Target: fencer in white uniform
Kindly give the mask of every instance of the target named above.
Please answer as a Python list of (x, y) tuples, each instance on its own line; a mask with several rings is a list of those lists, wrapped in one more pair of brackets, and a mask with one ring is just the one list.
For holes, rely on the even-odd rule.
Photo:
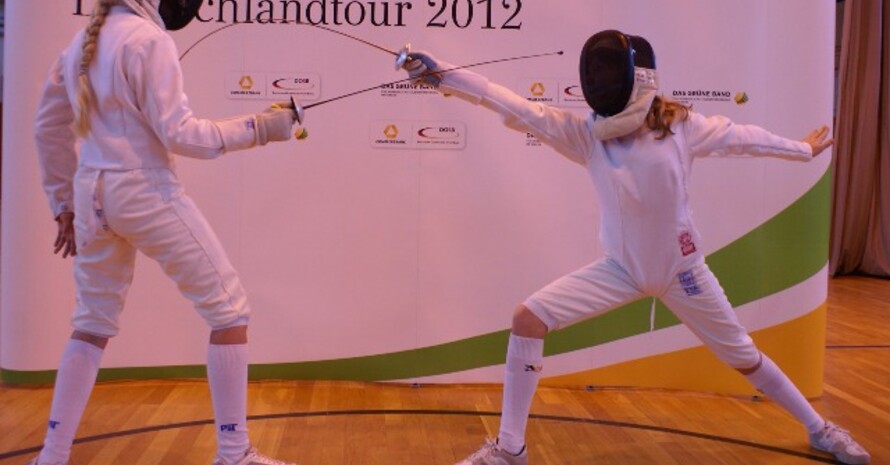
[(292, 110), (271, 107), (262, 112), (221, 120), (200, 119), (194, 115), (183, 89), (183, 80), (177, 49), (167, 30), (181, 29), (195, 16), (202, 0), (99, 0), (87, 27), (78, 33), (51, 68), (37, 111), (35, 133), (44, 187), (60, 230), (55, 251), (74, 256), (76, 307), (72, 321), (75, 330), (61, 359), (44, 447), (32, 464), (67, 464), (72, 441), (97, 375), (101, 356), (108, 339), (119, 333), (118, 323), (132, 279), (137, 250), (158, 262), (211, 328), (208, 356), (208, 373), (217, 428), (218, 452), (214, 465), (285, 464), (263, 455), (250, 446), (246, 427), (247, 327), (250, 311), (242, 284), (214, 232), (193, 201), (185, 193), (175, 173), (174, 154), (210, 160), (231, 152), (290, 139), (297, 114)]
[(843, 430), (823, 420), (780, 369), (758, 350), (738, 319), (717, 280), (706, 265), (689, 203), (689, 180), (694, 159), (715, 154), (769, 156), (806, 162), (830, 145), (826, 127), (815, 130), (803, 141), (787, 140), (754, 125), (739, 125), (722, 116), (706, 117), (658, 95), (654, 53), (646, 39), (610, 30), (593, 35), (582, 50), (580, 71), (585, 97), (593, 110), (586, 118), (565, 110), (530, 101), (480, 75), (464, 69), (442, 72), (454, 68), (424, 52), (411, 54), (405, 67), (416, 81), (434, 85), (444, 94), (455, 96), (498, 113), (507, 127), (531, 134), (573, 162), (585, 167), (594, 184), (601, 208), (601, 240), (606, 256), (557, 280), (531, 295), (516, 311), (508, 347), (501, 426), (497, 440), (489, 440), (460, 465), (526, 464), (525, 429), (532, 398), (543, 364), (543, 337), (547, 332), (601, 314), (645, 296), (659, 297), (723, 362), (743, 373), (754, 385), (793, 414), (808, 430), (812, 446), (832, 453), (844, 463), (868, 463), (869, 455)]

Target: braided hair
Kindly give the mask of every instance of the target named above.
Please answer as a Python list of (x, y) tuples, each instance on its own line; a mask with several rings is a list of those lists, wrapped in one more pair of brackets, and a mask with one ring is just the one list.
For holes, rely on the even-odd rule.
[(95, 95), (90, 80), (88, 70), (95, 57), (98, 46), (98, 38), (100, 31), (111, 8), (119, 0), (97, 0), (83, 38), (82, 54), (78, 76), (77, 106), (76, 110), (75, 129), (78, 135), (84, 136), (90, 131), (90, 122), (89, 115), (94, 105)]

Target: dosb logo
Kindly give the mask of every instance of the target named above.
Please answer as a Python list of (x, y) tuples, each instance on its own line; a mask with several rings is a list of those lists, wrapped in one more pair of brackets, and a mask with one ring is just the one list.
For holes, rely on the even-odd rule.
[(226, 424), (220, 425), (220, 431), (223, 432), (234, 432), (236, 431), (237, 423), (233, 424)]

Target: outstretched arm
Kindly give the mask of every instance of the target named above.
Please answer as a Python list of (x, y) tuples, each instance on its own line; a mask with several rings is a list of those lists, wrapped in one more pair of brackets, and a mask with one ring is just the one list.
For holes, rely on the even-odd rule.
[(416, 82), (433, 86), (446, 95), (453, 95), (476, 105), (480, 105), (501, 115), (506, 126), (517, 131), (530, 133), (569, 159), (582, 165), (586, 164), (591, 142), (591, 131), (586, 120), (571, 112), (532, 102), (474, 72), (464, 69), (457, 69), (453, 66), (432, 57), (429, 53), (416, 52), (409, 55), (405, 68)]
[(801, 141), (792, 140), (774, 134), (756, 125), (736, 124), (724, 116), (705, 117), (695, 112), (690, 112), (689, 119), (684, 122), (684, 130), (691, 155), (696, 156), (716, 155), (721, 156), (768, 156), (806, 162), (832, 144), (833, 140), (827, 138), (828, 128), (824, 126), (814, 131)]
[(130, 76), (140, 108), (152, 125), (156, 134), (169, 151), (182, 155), (197, 158), (215, 158), (227, 152), (249, 148), (270, 142), (287, 140), (291, 137), (292, 127), (297, 118), (293, 110), (271, 107), (262, 112), (218, 120), (201, 119), (194, 116), (183, 89), (182, 73), (174, 43), (168, 36), (161, 36), (141, 44), (137, 52), (130, 58)]

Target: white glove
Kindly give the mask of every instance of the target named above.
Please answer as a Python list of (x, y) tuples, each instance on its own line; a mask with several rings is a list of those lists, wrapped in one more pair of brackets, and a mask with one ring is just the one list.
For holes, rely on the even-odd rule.
[(415, 84), (427, 84), (437, 88), (441, 84), (442, 80), (441, 72), (443, 68), (439, 64), (428, 52), (413, 52), (408, 54), (408, 59), (402, 67), (408, 72), (409, 76)]
[(293, 126), (296, 121), (296, 112), (291, 108), (282, 107), (283, 104), (274, 104), (262, 112), (256, 115), (256, 121), (257, 143), (260, 145), (265, 145), (269, 142), (276, 141), (285, 141), (290, 140), (293, 132)]

